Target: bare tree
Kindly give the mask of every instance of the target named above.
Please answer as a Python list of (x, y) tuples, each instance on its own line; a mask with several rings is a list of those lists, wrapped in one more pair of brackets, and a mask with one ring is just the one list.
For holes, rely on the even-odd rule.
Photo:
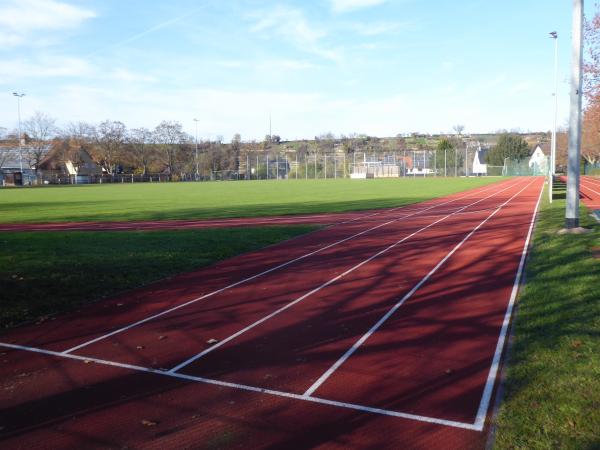
[(98, 125), (96, 132), (96, 139), (97, 147), (96, 158), (100, 164), (109, 174), (114, 174), (116, 163), (124, 145), (126, 136), (126, 127), (122, 122), (106, 120)]
[(153, 133), (149, 130), (143, 127), (130, 130), (128, 134), (128, 139), (127, 139), (131, 146), (131, 150), (136, 163), (141, 169), (143, 175), (145, 175), (151, 159), (151, 145), (154, 141)]
[(457, 135), (461, 136), (463, 131), (464, 131), (465, 127), (463, 124), (458, 124), (453, 126), (453, 130), (455, 131)]
[(29, 139), (29, 149), (26, 155), (30, 166), (35, 168), (37, 173), (39, 164), (46, 154), (46, 150), (50, 143), (51, 138), (59, 131), (55, 124), (57, 120), (44, 113), (36, 111), (33, 116), (24, 122), (23, 128)]
[(178, 122), (162, 121), (155, 129), (153, 133), (155, 142), (160, 147), (163, 162), (167, 171), (171, 175), (175, 170), (180, 146), (185, 143), (185, 134), (182, 130), (182, 125)]

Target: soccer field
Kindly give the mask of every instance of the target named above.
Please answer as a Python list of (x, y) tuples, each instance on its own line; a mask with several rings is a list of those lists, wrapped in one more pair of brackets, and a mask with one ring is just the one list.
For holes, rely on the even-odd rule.
[(127, 184), (105, 185), (63, 186), (21, 189), (0, 189), (0, 223), (86, 221), (150, 220), (246, 217), (350, 211), (392, 207), (426, 200), (495, 182), (499, 178), (437, 178), (421, 179), (402, 178), (398, 179), (358, 180), (285, 180), (237, 182)]

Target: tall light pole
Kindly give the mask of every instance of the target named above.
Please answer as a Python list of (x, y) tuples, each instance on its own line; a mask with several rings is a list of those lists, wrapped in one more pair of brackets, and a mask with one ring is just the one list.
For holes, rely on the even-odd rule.
[(567, 229), (579, 228), (579, 207), (580, 165), (581, 127), (582, 103), (582, 75), (583, 55), (582, 51), (583, 29), (583, 0), (573, 0), (572, 47), (571, 65), (569, 135), (567, 187), (565, 223)]
[(550, 36), (555, 42), (554, 71), (554, 115), (552, 137), (551, 150), (549, 166), (549, 200), (551, 204), (553, 200), (553, 180), (556, 170), (555, 166), (556, 152), (556, 143), (557, 121), (558, 102), (557, 95), (558, 71), (558, 33), (554, 31), (549, 34)]
[(198, 119), (194, 117), (195, 127), (195, 153), (196, 177), (196, 181), (198, 181), (199, 177), (199, 169), (198, 148)]
[(19, 150), (19, 154), (20, 170), (21, 174), (23, 173), (22, 150), (22, 138), (21, 121), (20, 106), (20, 102), (21, 98), (25, 96), (25, 93), (21, 93), (13, 92), (13, 96), (17, 97), (18, 109), (18, 126), (19, 134), (18, 138)]

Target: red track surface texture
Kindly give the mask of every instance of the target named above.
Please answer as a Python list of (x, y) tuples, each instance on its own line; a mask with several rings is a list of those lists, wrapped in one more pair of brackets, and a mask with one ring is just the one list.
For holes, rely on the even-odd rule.
[(1, 337), (1, 442), (2, 448), (80, 448), (101, 447), (172, 448), (484, 448), (497, 371), (526, 248), (543, 185), (543, 178), (519, 178), (379, 214), (361, 213), (370, 220), (345, 221), (323, 230), (122, 295), (64, 317), (12, 331)]
[(206, 228), (239, 227), (275, 225), (322, 224), (330, 224), (363, 219), (370, 216), (380, 214), (380, 210), (361, 212), (320, 214), (296, 215), (264, 217), (182, 220), (137, 221), (103, 222), (67, 222), (45, 223), (18, 223), (0, 224), (0, 232), (43, 231), (130, 231), (153, 230), (173, 230)]
[[(580, 181), (580, 197), (583, 203), (589, 208), (593, 210), (600, 210), (600, 179), (596, 177), (588, 176), (581, 176)], [(563, 180), (566, 181), (566, 178)]]

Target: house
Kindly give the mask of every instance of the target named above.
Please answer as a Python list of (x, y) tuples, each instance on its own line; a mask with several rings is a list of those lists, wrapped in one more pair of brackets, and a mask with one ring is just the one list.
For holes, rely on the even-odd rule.
[(102, 169), (98, 164), (94, 162), (91, 156), (86, 150), (81, 147), (72, 149), (66, 149), (59, 147), (53, 147), (46, 156), (40, 163), (38, 169), (42, 173), (42, 177), (45, 182), (61, 182), (67, 179), (74, 184), (86, 184), (92, 182), (93, 177), (102, 175)]
[(547, 158), (542, 148), (543, 144), (537, 144), (537, 145), (530, 158), (528, 163), (529, 167), (533, 169), (538, 168), (543, 171), (543, 167), (547, 167)]
[[(27, 146), (20, 147), (12, 145), (7, 146), (0, 146), (0, 186), (11, 186), (32, 185), (38, 183), (38, 176), (31, 157), (33, 150), (31, 147)], [(49, 146), (40, 149), (41, 154), (44, 155), (48, 152)]]
[(472, 170), (473, 175), (478, 176), (487, 175), (487, 165), (485, 162), (488, 149), (483, 149), (479, 143), (474, 155)]

